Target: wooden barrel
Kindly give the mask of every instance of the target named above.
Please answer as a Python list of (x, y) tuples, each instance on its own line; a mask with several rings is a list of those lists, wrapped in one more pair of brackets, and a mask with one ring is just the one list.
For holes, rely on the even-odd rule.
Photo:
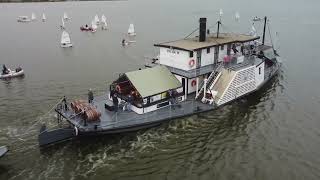
[(71, 107), (74, 111), (75, 109), (76, 105), (81, 104), (87, 102), (84, 100), (76, 100), (72, 102), (71, 103)]
[(85, 115), (84, 113), (85, 118), (89, 121), (95, 121), (99, 120), (99, 119), (101, 115), (101, 113), (94, 109), (89, 110), (85, 111)]

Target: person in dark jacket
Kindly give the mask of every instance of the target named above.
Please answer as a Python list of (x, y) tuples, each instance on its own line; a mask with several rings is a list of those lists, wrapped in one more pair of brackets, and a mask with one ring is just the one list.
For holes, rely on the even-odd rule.
[(114, 106), (114, 111), (117, 112), (118, 110), (118, 108), (119, 102), (116, 94), (115, 93), (112, 97), (112, 99)]
[(9, 71), (5, 65), (4, 63), (3, 66), (2, 74), (8, 74), (9, 72)]
[(94, 99), (94, 95), (93, 94), (92, 89), (89, 89), (88, 96), (88, 102), (91, 103), (92, 103), (93, 99)]

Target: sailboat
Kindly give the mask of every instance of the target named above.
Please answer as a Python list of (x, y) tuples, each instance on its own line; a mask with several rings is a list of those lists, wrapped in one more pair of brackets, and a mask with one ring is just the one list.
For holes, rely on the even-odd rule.
[(240, 18), (240, 16), (238, 12), (236, 12), (235, 17), (236, 22), (239, 22)]
[(130, 36), (134, 36), (137, 34), (135, 32), (134, 25), (132, 24), (129, 25), (128, 34)]
[(61, 47), (65, 48), (70, 47), (74, 46), (72, 45), (70, 37), (68, 32), (64, 31), (63, 30), (61, 37)]
[(96, 25), (99, 25), (100, 23), (100, 19), (99, 21), (98, 15), (95, 15), (94, 20)]
[(35, 21), (36, 19), (36, 17), (34, 13), (32, 13), (31, 18), (32, 21)]
[(66, 12), (64, 12), (63, 19), (65, 20), (69, 20), (69, 18)]
[(102, 25), (102, 29), (105, 30), (107, 29), (107, 24), (105, 15), (102, 15), (101, 20)]
[(42, 21), (45, 22), (46, 21), (46, 17), (44, 13), (42, 15)]
[(91, 29), (92, 27), (91, 32), (96, 32), (97, 30), (97, 26), (94, 20), (93, 22), (92, 20), (91, 25)]
[(61, 19), (62, 23), (61, 26), (60, 24), (61, 29), (65, 29), (65, 25), (64, 18)]

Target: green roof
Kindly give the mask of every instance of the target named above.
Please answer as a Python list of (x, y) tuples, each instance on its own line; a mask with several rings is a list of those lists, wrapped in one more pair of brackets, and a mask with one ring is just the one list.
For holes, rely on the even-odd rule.
[(130, 72), (125, 73), (125, 74), (132, 84), (140, 94), (143, 98), (161, 93), (167, 91), (171, 89), (176, 89), (182, 86), (179, 80), (164, 66), (156, 66), (156, 67)]

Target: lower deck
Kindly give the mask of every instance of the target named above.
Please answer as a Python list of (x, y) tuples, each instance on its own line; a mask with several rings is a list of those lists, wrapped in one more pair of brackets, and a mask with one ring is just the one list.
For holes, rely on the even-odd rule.
[[(111, 100), (107, 99), (107, 95), (103, 96), (95, 97), (93, 104), (101, 113), (100, 121), (92, 122), (87, 122), (86, 127), (84, 119), (79, 116), (74, 116), (74, 112), (71, 110), (66, 111), (62, 110), (60, 111), (64, 118), (68, 121), (76, 126), (80, 130), (78, 131), (86, 132), (105, 131), (132, 127), (139, 126), (156, 123), (167, 120), (180, 117), (194, 114), (198, 112), (202, 112), (211, 110), (215, 108), (215, 105), (205, 104), (199, 101), (194, 100), (194, 95), (189, 96), (189, 98), (185, 101), (181, 102), (161, 108), (155, 111), (143, 114), (138, 114), (132, 111), (124, 110), (121, 108), (118, 109), (118, 112), (110, 111), (105, 108), (105, 103)], [(112, 103), (111, 101), (107, 103)]]

